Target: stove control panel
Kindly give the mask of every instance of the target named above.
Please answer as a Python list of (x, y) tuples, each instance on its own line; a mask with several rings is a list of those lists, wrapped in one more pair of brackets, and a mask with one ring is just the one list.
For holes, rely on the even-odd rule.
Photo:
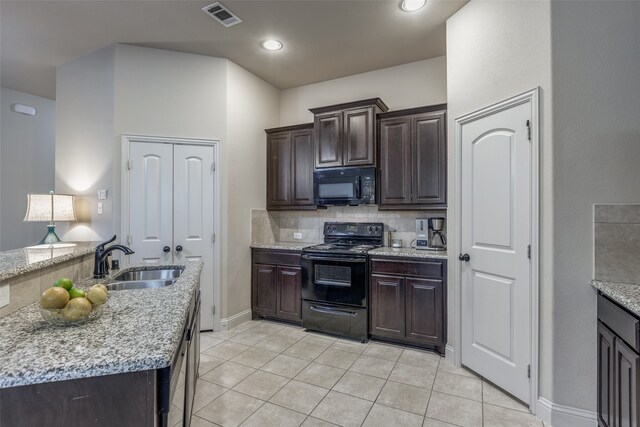
[(383, 223), (325, 223), (324, 228), (324, 235), (329, 236), (372, 237), (383, 237), (384, 225)]

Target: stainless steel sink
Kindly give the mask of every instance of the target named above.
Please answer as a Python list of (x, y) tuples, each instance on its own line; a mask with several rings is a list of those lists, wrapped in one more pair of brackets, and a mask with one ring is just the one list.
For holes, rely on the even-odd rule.
[(137, 270), (135, 269), (124, 272), (114, 277), (114, 281), (141, 281), (152, 280), (171, 279), (176, 280), (181, 274), (184, 268), (159, 268), (155, 269)]
[(146, 280), (121, 281), (110, 283), (105, 285), (109, 291), (129, 290), (134, 289), (139, 289), (162, 288), (171, 285), (178, 279), (174, 278), (172, 279)]

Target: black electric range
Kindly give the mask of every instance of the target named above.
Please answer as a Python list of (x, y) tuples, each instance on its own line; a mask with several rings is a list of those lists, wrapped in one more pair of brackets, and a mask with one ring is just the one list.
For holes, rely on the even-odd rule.
[(367, 251), (382, 246), (384, 227), (383, 223), (345, 223), (324, 223), (324, 243), (303, 249), (302, 260), (302, 310), (303, 328), (360, 339), (364, 341), (368, 339), (368, 293), (369, 276)]

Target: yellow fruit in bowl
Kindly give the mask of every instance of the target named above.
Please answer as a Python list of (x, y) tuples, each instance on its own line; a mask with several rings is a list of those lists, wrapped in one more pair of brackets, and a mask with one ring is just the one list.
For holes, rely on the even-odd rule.
[(101, 289), (106, 293), (108, 293), (108, 291), (107, 287), (103, 284), (96, 284), (90, 287), (92, 288), (97, 287)]
[(40, 306), (45, 309), (61, 309), (65, 307), (70, 300), (70, 296), (67, 290), (62, 287), (52, 287), (45, 290), (42, 294), (40, 300)]
[(63, 309), (62, 313), (65, 318), (69, 320), (76, 321), (82, 319), (86, 317), (91, 313), (92, 307), (91, 302), (86, 298), (82, 297), (78, 297), (70, 300)]
[(105, 303), (107, 299), (107, 293), (98, 286), (92, 286), (86, 293), (86, 297), (92, 304), (99, 305)]

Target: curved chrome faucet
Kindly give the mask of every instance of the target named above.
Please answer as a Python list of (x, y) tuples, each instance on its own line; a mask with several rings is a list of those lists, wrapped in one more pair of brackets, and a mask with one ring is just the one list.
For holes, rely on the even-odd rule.
[(115, 234), (111, 239), (102, 243), (97, 246), (95, 250), (94, 265), (94, 270), (93, 277), (97, 279), (99, 278), (103, 278), (107, 275), (108, 271), (108, 266), (106, 259), (113, 250), (119, 250), (128, 255), (135, 253), (134, 251), (127, 247), (119, 244), (115, 244), (107, 248), (104, 246), (115, 241), (117, 236)]

